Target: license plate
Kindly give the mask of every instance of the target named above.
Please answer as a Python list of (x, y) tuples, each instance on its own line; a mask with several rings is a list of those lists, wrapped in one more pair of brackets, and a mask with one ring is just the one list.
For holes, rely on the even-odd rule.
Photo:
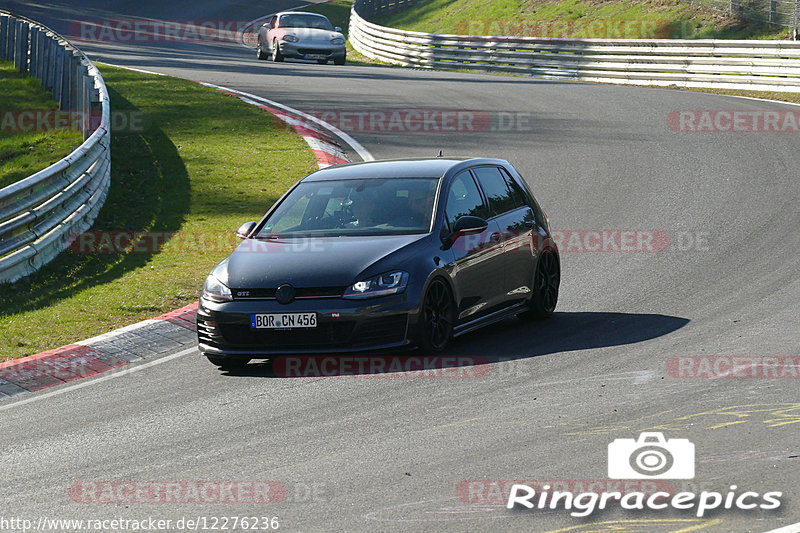
[(312, 312), (311, 313), (255, 314), (251, 314), (251, 329), (285, 329), (308, 328), (313, 328), (317, 327), (317, 314)]
[(309, 60), (313, 60), (326, 59), (327, 57), (326, 55), (322, 54), (306, 54), (304, 57)]

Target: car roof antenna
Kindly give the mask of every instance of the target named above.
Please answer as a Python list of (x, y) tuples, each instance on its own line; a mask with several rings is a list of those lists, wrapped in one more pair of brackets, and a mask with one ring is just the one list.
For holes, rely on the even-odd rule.
[(443, 156), (443, 151), (441, 150), (439, 150), (439, 152), (437, 156), (437, 158), (442, 158)]

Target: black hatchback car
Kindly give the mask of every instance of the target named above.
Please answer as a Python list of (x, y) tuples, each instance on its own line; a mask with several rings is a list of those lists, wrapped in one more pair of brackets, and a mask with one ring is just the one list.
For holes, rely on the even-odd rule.
[(546, 217), (519, 173), (507, 161), (495, 159), (440, 159), (380, 161), (330, 167), (310, 174), (291, 188), (259, 222), (245, 223), (236, 233), (244, 240), (235, 251), (214, 268), (204, 284), (197, 315), (199, 350), (216, 366), (239, 367), (254, 358), (270, 358), (282, 354), (354, 352), (416, 345), (429, 352), (442, 351), (453, 337), (515, 314), (535, 318), (548, 317), (556, 308), (560, 279), (560, 260)]

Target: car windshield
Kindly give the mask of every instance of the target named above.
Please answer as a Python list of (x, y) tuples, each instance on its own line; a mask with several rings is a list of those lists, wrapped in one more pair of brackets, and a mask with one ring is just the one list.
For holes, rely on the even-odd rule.
[(370, 235), (396, 235), (429, 233), (435, 195), (439, 178), (374, 178), (369, 179), (310, 182), (301, 183), (283, 201), (267, 221), (259, 233), (258, 238), (268, 238), (273, 236), (288, 237)]
[(309, 28), (333, 31), (333, 27), (327, 18), (320, 16), (296, 14), (282, 15), (279, 22), (279, 27), (288, 28)]

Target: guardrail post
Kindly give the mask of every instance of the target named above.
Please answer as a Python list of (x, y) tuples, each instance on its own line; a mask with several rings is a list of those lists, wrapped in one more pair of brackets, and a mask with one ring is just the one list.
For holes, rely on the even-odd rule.
[(68, 94), (69, 100), (65, 109), (72, 111), (78, 111), (79, 101), (78, 92), (80, 72), (79, 67), (79, 56), (76, 56), (74, 51), (68, 54), (68, 69), (70, 78), (69, 81), (69, 92)]
[(64, 62), (63, 59), (65, 52), (59, 47), (57, 42), (54, 40), (52, 49), (53, 59), (52, 61), (53, 65), (53, 84), (52, 88), (53, 98), (56, 102), (61, 102), (61, 98), (63, 77), (63, 66)]
[(81, 131), (85, 134), (88, 128), (88, 118), (87, 109), (88, 105), (87, 84), (87, 80), (89, 79), (88, 70), (79, 57), (75, 57), (76, 61), (75, 92), (75, 99), (73, 104), (73, 108), (80, 113), (80, 117)]
[(20, 58), (21, 52), (20, 48), (21, 46), (21, 39), (22, 21), (16, 20), (14, 24), (15, 28), (14, 32), (13, 55), (12, 61), (15, 69), (19, 69)]
[(773, 25), (777, 24), (777, 4), (778, 4), (777, 0), (770, 0), (769, 5), (769, 10), (768, 23)]
[(55, 43), (53, 38), (47, 34), (44, 46), (43, 77), (43, 86), (46, 91), (54, 92), (55, 66)]
[(61, 56), (62, 66), (62, 81), (60, 95), (60, 110), (69, 110), (71, 103), (71, 97), (73, 73), (72, 68), (72, 53), (64, 48), (61, 48), (62, 52)]
[(7, 24), (7, 29), (5, 37), (5, 59), (9, 60), (13, 60), (14, 54), (15, 38), (14, 38), (16, 30), (16, 19), (13, 17), (8, 17)]
[(8, 60), (13, 61), (15, 52), (16, 42), (15, 37), (17, 25), (15, 17), (9, 17), (8, 26), (8, 30), (6, 34), (6, 53), (5, 58)]
[(46, 48), (45, 33), (37, 28), (36, 34), (37, 40), (37, 63), (35, 71), (35, 75), (43, 85), (44, 79), (45, 51)]
[(9, 16), (0, 14), (0, 58), (7, 58), (7, 39)]
[(15, 68), (22, 72), (26, 72), (28, 68), (29, 30), (28, 24), (23, 21), (18, 22), (16, 39), (17, 45), (14, 63)]
[(28, 72), (35, 77), (35, 73), (38, 62), (38, 40), (37, 40), (39, 31), (37, 28), (31, 27), (29, 32), (30, 38), (30, 42), (29, 63)]
[[(95, 125), (94, 104), (95, 99), (93, 79), (88, 74), (88, 68), (87, 70), (87, 75), (83, 76), (82, 106), (84, 139), (88, 138), (93, 130)], [(97, 95), (97, 99), (99, 102), (99, 92)]]

